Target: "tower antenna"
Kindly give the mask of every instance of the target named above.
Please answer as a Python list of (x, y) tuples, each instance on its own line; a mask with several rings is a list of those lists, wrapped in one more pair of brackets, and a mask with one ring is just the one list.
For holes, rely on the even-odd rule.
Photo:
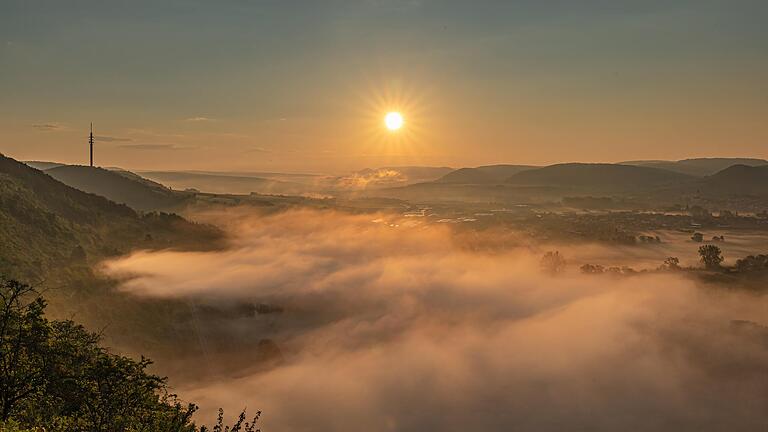
[(93, 125), (91, 121), (90, 128), (89, 142), (90, 150), (90, 167), (93, 167), (93, 148), (94, 140), (93, 129)]

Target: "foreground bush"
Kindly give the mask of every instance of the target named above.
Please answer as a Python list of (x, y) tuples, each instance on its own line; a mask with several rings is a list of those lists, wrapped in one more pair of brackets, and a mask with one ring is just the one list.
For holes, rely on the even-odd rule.
[[(147, 372), (151, 361), (142, 357), (139, 361), (110, 353), (99, 345), (100, 337), (72, 321), (49, 321), (44, 315), (46, 302), (32, 287), (16, 281), (0, 279), (0, 432), (66, 431), (71, 432), (194, 432), (198, 431), (191, 419), (197, 408), (194, 404), (184, 404), (168, 391), (165, 379)], [(254, 422), (246, 424), (244, 412), (229, 431), (255, 430)], [(222, 431), (222, 414), (215, 429)]]

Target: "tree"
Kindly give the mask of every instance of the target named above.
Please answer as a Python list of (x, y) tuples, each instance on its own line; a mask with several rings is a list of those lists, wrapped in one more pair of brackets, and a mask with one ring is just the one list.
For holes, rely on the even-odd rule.
[(724, 258), (722, 257), (721, 250), (718, 246), (710, 244), (699, 247), (698, 251), (701, 258), (701, 260), (704, 264), (706, 269), (714, 270), (715, 269), (719, 269)]
[[(130, 358), (110, 353), (100, 345), (100, 336), (90, 332), (74, 321), (49, 321), (44, 315), (46, 303), (32, 287), (19, 282), (0, 278), (0, 430), (90, 432), (136, 431), (191, 432), (205, 431), (205, 428), (197, 429), (191, 418), (197, 408), (194, 404), (184, 404), (167, 391), (166, 379), (146, 372), (151, 361), (143, 357), (137, 361)], [(243, 423), (246, 415), (244, 411), (232, 427), (222, 428), (222, 413), (213, 431), (255, 431), (255, 422)]]
[(26, 297), (35, 292), (33, 288), (15, 281), (2, 281), (0, 288), (0, 376), (0, 421), (8, 420), (18, 406), (41, 391), (47, 383), (47, 373), (50, 368), (49, 357), (50, 352), (47, 345), (50, 335), (50, 329), (43, 317), (45, 303), (40, 297), (28, 302)]
[(763, 271), (768, 270), (768, 255), (761, 254), (755, 256), (751, 255), (741, 259), (737, 260), (736, 265), (736, 269), (740, 272), (746, 272)]
[[(223, 425), (224, 414), (222, 409), (220, 408), (218, 413), (217, 422), (214, 426), (212, 432), (239, 432), (242, 430), (244, 432), (260, 432), (260, 429), (256, 429), (257, 423), (261, 415), (261, 411), (258, 411), (250, 423), (245, 421), (246, 415), (244, 411), (239, 415), (238, 419), (231, 428)], [(206, 426), (200, 428), (199, 432), (211, 432)]]
[(583, 274), (601, 274), (605, 272), (605, 268), (601, 265), (585, 264), (580, 267), (580, 269)]
[(558, 274), (565, 270), (566, 262), (563, 256), (557, 251), (549, 251), (541, 258), (541, 267), (543, 271), (553, 274)]
[(680, 270), (679, 259), (676, 257), (669, 257), (665, 259), (661, 268), (663, 270), (673, 271)]

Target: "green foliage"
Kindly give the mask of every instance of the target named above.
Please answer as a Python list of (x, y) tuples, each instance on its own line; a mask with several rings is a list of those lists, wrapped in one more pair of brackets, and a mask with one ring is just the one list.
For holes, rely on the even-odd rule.
[(0, 421), (0, 432), (47, 432), (43, 428), (37, 427), (28, 428), (22, 426), (17, 422), (13, 420), (6, 421)]
[(671, 271), (676, 271), (681, 269), (680, 265), (680, 261), (679, 258), (675, 257), (669, 257), (664, 260), (662, 266), (658, 269), (662, 270)]
[(15, 281), (1, 280), (0, 285), (0, 419), (4, 422), (12, 420), (21, 427), (43, 427), (47, 430), (75, 431), (195, 431), (191, 417), (197, 407), (191, 404), (183, 405), (173, 395), (168, 394), (165, 380), (146, 371), (151, 362), (145, 358), (135, 361), (127, 357), (112, 354), (99, 345), (100, 336), (89, 332), (72, 321), (50, 321), (44, 316), (45, 302), (30, 286)]
[(222, 409), (219, 410), (217, 421), (212, 430), (208, 429), (206, 426), (202, 426), (199, 431), (200, 432), (260, 432), (260, 429), (257, 429), (257, 423), (261, 415), (260, 411), (257, 412), (251, 422), (246, 422), (246, 415), (243, 410), (236, 421), (231, 427), (224, 425), (224, 413)]
[[(31, 286), (12, 280), (0, 279), (0, 432), (123, 432), (205, 432), (210, 430), (204, 427), (197, 429), (191, 418), (198, 408), (193, 404), (184, 404), (174, 395), (169, 393), (165, 379), (147, 372), (151, 361), (143, 357), (137, 361), (124, 356), (112, 354), (100, 345), (101, 336), (90, 332), (72, 320), (52, 321), (45, 317), (46, 302)], [(256, 422), (262, 413), (258, 412), (252, 422), (245, 422), (245, 412), (241, 413), (238, 419), (231, 427), (223, 425), (223, 411), (220, 410), (218, 421), (212, 432), (256, 432)]]
[(127, 295), (116, 290), (117, 281), (106, 279), (95, 270), (100, 261), (138, 249), (161, 249), (206, 250), (222, 246), (223, 234), (214, 227), (190, 222), (176, 215), (164, 213), (139, 214), (124, 205), (116, 204), (102, 197), (76, 190), (57, 181), (44, 173), (0, 154), (0, 274), (12, 278), (42, 284), (46, 287), (47, 315), (56, 318), (77, 316), (79, 322), (90, 328), (109, 328), (109, 344), (131, 352), (146, 352), (159, 359), (178, 351), (193, 352), (199, 342), (189, 324), (189, 306), (180, 301), (148, 300)]
[(72, 188), (29, 166), (0, 155), (0, 241), (0, 273), (24, 280), (40, 277), (47, 278), (60, 267), (78, 265), (86, 266), (106, 257), (125, 253), (135, 248), (161, 249), (171, 247), (203, 248), (208, 249), (217, 246), (223, 235), (212, 227), (192, 223), (178, 216), (162, 213), (138, 214), (127, 206), (115, 203), (105, 198)]
[(743, 273), (752, 272), (768, 271), (768, 255), (762, 254), (757, 255), (751, 255), (741, 259), (737, 260), (736, 264), (736, 268), (738, 271)]
[(721, 253), (721, 249), (717, 246), (710, 244), (699, 247), (698, 251), (702, 261), (707, 269), (713, 270), (721, 268), (721, 264), (724, 259)]

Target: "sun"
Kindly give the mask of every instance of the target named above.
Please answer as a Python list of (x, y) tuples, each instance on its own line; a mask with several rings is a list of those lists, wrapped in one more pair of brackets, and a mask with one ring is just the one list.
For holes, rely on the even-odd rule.
[(404, 120), (402, 115), (398, 112), (390, 112), (385, 115), (384, 121), (386, 128), (391, 131), (396, 131), (402, 128), (404, 124)]

